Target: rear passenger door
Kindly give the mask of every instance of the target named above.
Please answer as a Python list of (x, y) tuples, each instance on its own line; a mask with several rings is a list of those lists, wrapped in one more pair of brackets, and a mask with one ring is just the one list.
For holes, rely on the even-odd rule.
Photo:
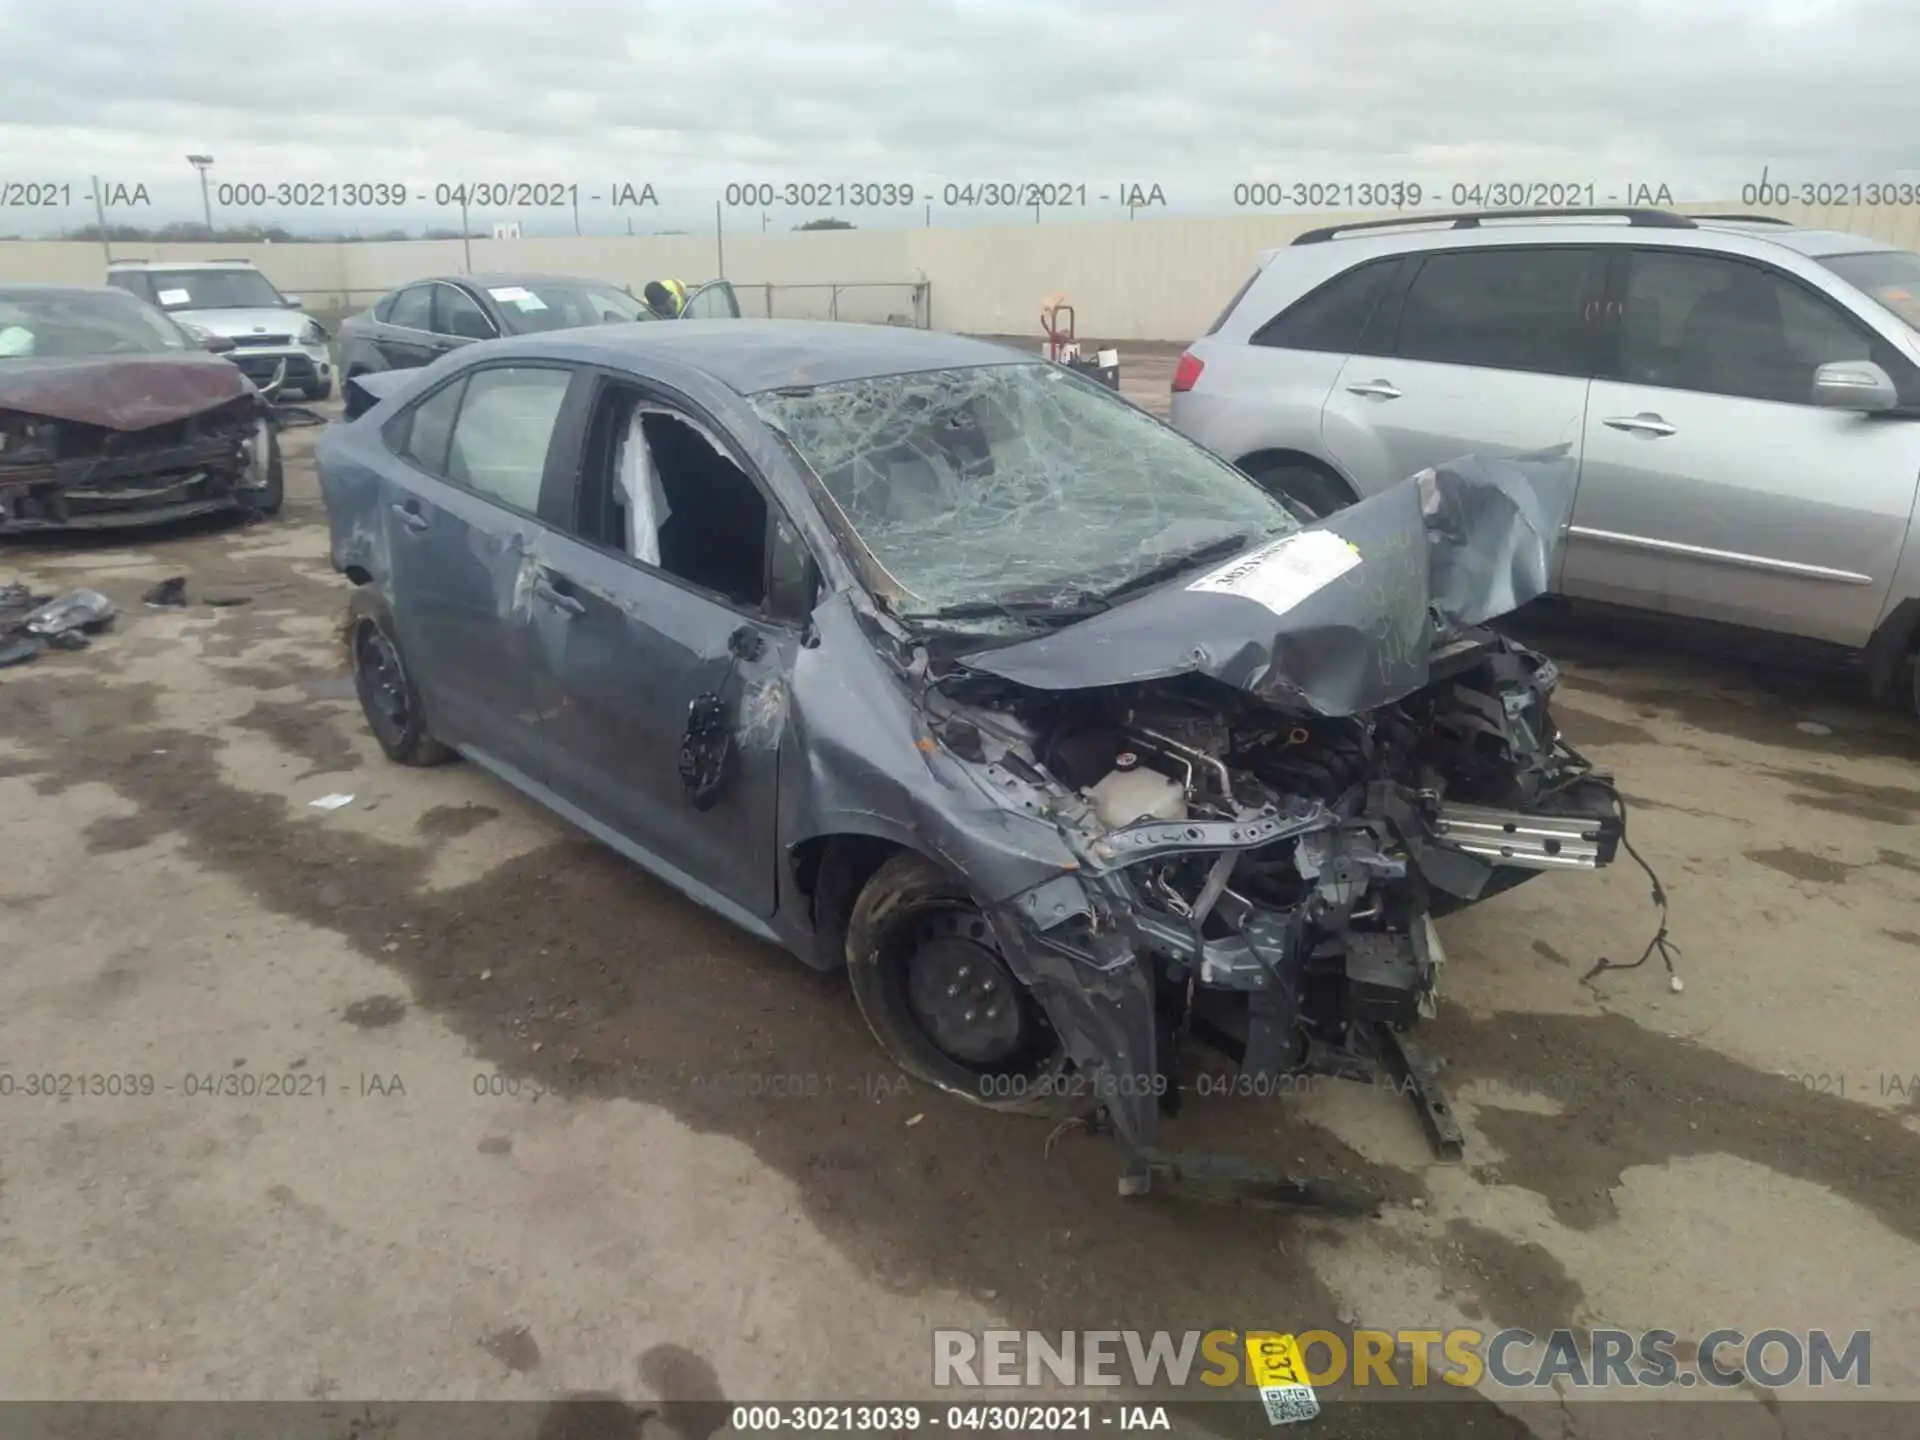
[(1512, 454), (1563, 446), (1579, 461), (1588, 386), (1595, 367), (1605, 252), (1592, 245), (1532, 245), (1438, 250), (1415, 256), (1374, 315), (1362, 351), (1347, 358), (1328, 396), (1321, 421), (1325, 450), (1365, 496), (1430, 466), (1471, 453)]
[(546, 526), (542, 495), (563, 493), (566, 482), (549, 477), (558, 422), (576, 372), (567, 366), (523, 363), (469, 368), (387, 422), (383, 438), (401, 463), (393, 469), (386, 516), (391, 604), (399, 640), (437, 736), (536, 782), (545, 779), (529, 637), (531, 618), (541, 601), (533, 564)]
[(1873, 633), (1900, 557), (1920, 471), (1920, 420), (1819, 407), (1812, 403), (1813, 373), (1823, 363), (1873, 359), (1889, 371), (1906, 402), (1920, 408), (1920, 379), (1910, 361), (1825, 294), (1782, 270), (1740, 257), (1647, 246), (1624, 251), (1608, 309), (1615, 337), (1591, 393), (1586, 424), (1585, 458), (1560, 587), (1569, 594), (1859, 646)]

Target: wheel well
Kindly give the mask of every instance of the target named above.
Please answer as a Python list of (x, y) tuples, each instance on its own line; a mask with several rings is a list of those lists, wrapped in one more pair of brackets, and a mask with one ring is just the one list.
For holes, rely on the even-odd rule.
[(1264, 449), (1243, 456), (1236, 462), (1237, 467), (1250, 474), (1281, 466), (1298, 466), (1316, 471), (1345, 492), (1351, 501), (1357, 502), (1360, 497), (1352, 485), (1327, 463), (1303, 452), (1284, 449)]
[(815, 941), (823, 961), (836, 967), (844, 964), (847, 925), (854, 904), (870, 877), (889, 859), (909, 848), (890, 840), (863, 834), (835, 834), (812, 837), (793, 847), (791, 861), (794, 883), (799, 892), (808, 897)]
[(1876, 698), (1884, 699), (1891, 693), (1892, 687), (1902, 679), (1904, 666), (1920, 645), (1920, 596), (1901, 601), (1887, 616), (1865, 647), (1864, 658), (1871, 687)]

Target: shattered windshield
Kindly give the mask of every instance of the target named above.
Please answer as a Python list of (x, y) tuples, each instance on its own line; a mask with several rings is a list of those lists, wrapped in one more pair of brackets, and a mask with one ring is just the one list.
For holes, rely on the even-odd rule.
[(116, 292), (27, 296), (0, 292), (0, 358), (65, 358), (179, 352), (194, 348), (178, 327), (136, 299)]
[(1237, 470), (1102, 388), (1047, 362), (923, 372), (760, 393), (750, 402), (810, 466), (869, 552), (905, 593), (897, 608), (915, 615), (1072, 595), (1097, 598), (1194, 553), (1212, 554), (1298, 529), (1290, 513)]

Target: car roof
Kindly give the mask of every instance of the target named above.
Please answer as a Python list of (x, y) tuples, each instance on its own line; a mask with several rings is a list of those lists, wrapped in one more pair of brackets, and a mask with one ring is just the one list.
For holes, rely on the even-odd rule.
[(1037, 355), (965, 336), (907, 327), (807, 320), (716, 319), (592, 326), (488, 343), (488, 354), (498, 356), (511, 350), (613, 366), (655, 358), (702, 373), (742, 395), (793, 386), (825, 385), (882, 376), (946, 369), (1042, 362)]
[(242, 258), (225, 259), (194, 259), (190, 260), (134, 259), (109, 261), (108, 270), (119, 269), (206, 270), (240, 269), (249, 270), (258, 270), (252, 261)]
[(620, 290), (619, 282), (593, 277), (533, 272), (512, 271), (433, 275), (416, 278), (391, 287), (390, 293), (429, 283), (448, 283), (473, 288), (502, 287), (512, 285), (555, 284), (585, 284)]

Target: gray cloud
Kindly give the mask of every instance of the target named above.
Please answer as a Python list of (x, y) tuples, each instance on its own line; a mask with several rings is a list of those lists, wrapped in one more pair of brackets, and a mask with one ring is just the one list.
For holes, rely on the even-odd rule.
[(225, 180), (483, 179), (652, 180), (663, 197), (697, 213), (731, 180), (1063, 180), (1108, 190), (1118, 181), (1158, 182), (1178, 209), (1224, 209), (1236, 179), (1637, 180), (1722, 199), (1763, 165), (1805, 179), (1914, 179), (1912, 56), (1920, 52), (1920, 7), (1903, 0), (1693, 0), (1684, 7), (1645, 0), (1209, 0), (1205, 5), (1154, 0), (704, 0), (703, 4), (464, 0), (333, 0), (321, 10), (202, 0), (100, 7), (71, 0), (0, 0), (7, 97), (0, 113), (0, 179), (144, 179), (179, 204), (196, 196), (185, 153), (212, 150)]

